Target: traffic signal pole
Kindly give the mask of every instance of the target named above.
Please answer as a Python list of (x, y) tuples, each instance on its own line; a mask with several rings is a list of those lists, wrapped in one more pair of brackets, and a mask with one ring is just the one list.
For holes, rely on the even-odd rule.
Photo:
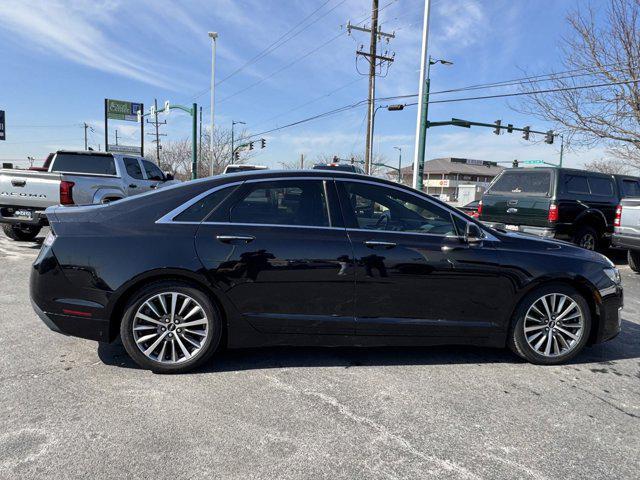
[(428, 113), (429, 91), (430, 84), (429, 79), (429, 59), (427, 54), (428, 42), (428, 34), (430, 11), (430, 0), (425, 0), (423, 24), (422, 52), (421, 63), (417, 120), (414, 154), (413, 177), (413, 188), (417, 189), (421, 191), (423, 187), (423, 177)]

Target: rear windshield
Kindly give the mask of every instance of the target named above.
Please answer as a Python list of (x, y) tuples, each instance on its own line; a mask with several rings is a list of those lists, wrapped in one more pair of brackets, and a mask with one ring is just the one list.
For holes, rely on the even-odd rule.
[(107, 175), (116, 175), (116, 170), (113, 157), (105, 155), (77, 154), (58, 153), (54, 160), (52, 171), (59, 172), (94, 174)]
[(501, 175), (490, 188), (487, 193), (494, 194), (506, 194), (542, 196), (547, 196), (550, 194), (551, 180), (551, 173), (548, 171), (505, 171)]

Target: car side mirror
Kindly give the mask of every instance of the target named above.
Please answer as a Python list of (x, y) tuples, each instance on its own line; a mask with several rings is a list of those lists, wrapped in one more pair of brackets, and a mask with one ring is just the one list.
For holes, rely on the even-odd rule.
[(464, 239), (467, 244), (476, 244), (482, 242), (484, 235), (482, 230), (474, 223), (469, 222), (467, 224)]
[(165, 172), (164, 177), (165, 181), (169, 181), (174, 180), (174, 176), (173, 174), (169, 172)]

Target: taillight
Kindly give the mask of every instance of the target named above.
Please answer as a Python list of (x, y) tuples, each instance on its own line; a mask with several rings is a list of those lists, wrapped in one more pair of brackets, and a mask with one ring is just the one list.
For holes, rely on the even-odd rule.
[(616, 227), (620, 227), (621, 225), (621, 219), (622, 209), (622, 205), (618, 205), (615, 212), (614, 225)]
[(558, 221), (558, 206), (555, 204), (550, 204), (549, 206), (548, 219), (549, 222), (554, 222)]
[(75, 184), (72, 182), (64, 180), (60, 182), (60, 203), (63, 205), (73, 205), (74, 203), (72, 192), (72, 189)]
[(477, 216), (479, 217), (481, 215), (483, 207), (483, 203), (481, 199), (478, 204), (477, 211)]

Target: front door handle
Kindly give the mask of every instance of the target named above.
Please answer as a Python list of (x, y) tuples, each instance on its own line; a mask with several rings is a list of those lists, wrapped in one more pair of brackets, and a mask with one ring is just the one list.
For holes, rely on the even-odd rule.
[(256, 239), (252, 236), (227, 235), (217, 235), (216, 238), (219, 241), (223, 243), (249, 243)]
[(369, 248), (376, 249), (376, 248), (389, 249), (393, 248), (397, 246), (397, 244), (393, 242), (377, 241), (364, 241), (365, 245)]
[(129, 184), (129, 188), (137, 188), (138, 186), (139, 185), (133, 184)]

